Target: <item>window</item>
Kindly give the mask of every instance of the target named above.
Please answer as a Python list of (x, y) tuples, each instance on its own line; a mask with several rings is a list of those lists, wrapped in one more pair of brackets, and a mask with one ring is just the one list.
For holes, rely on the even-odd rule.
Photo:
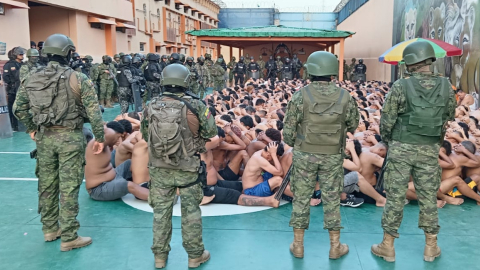
[(198, 14), (198, 18), (201, 19), (201, 14)]
[(147, 10), (146, 5), (147, 4), (143, 4), (143, 11), (146, 16), (146, 14)]
[(90, 23), (91, 28), (97, 29), (104, 30), (104, 24), (100, 23)]
[(116, 32), (125, 33), (126, 32), (126, 28), (124, 27), (116, 27)]
[(175, 4), (175, 8), (176, 10), (180, 10), (180, 5), (179, 4)]
[(187, 13), (188, 15), (188, 7), (184, 7), (184, 13)]
[(157, 16), (160, 16), (160, 9), (157, 9)]
[(169, 6), (170, 4), (170, 0), (165, 0), (165, 5)]
[(140, 50), (141, 52), (145, 51), (145, 44), (147, 43), (142, 43), (141, 41), (140, 46)]

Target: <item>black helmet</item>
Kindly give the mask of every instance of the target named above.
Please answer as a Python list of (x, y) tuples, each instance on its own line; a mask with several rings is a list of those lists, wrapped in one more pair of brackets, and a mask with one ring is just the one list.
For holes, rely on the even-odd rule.
[(241, 56), (239, 61), (243, 62), (244, 61), (244, 57), (242, 56)]
[(190, 76), (190, 71), (184, 66), (180, 64), (171, 64), (166, 67), (163, 70), (161, 74), (161, 85), (164, 86), (170, 86), (177, 87), (188, 88)]
[(161, 59), (168, 59), (167, 55), (163, 55), (162, 54)]
[(254, 60), (254, 57), (252, 56), (251, 55), (250, 60)]
[(170, 57), (170, 61), (172, 61), (176, 62), (180, 60), (180, 55), (177, 53), (172, 53)]
[(363, 62), (363, 59), (359, 59), (359, 64), (363, 64), (364, 60)]
[(289, 63), (290, 61), (291, 60), (287, 57), (285, 60), (286, 63)]
[(141, 58), (137, 56), (133, 58), (132, 61), (133, 64), (141, 63)]
[(40, 50), (43, 48), (44, 44), (44, 42), (43, 41), (39, 41), (37, 45)]
[(139, 57), (140, 60), (143, 61), (144, 61), (146, 57), (145, 56), (144, 54), (140, 53), (136, 56)]
[(180, 59), (179, 59), (181, 63), (184, 63), (186, 58), (187, 57), (183, 54), (180, 54)]
[(80, 59), (80, 55), (76, 52), (74, 52), (71, 57), (72, 57), (73, 60), (77, 60)]
[(128, 54), (124, 55), (121, 59), (121, 61), (123, 64), (128, 66), (129, 65), (132, 63), (132, 57), (129, 55)]
[(153, 54), (149, 54), (148, 57), (148, 61), (158, 61), (159, 59), (159, 55), (157, 54), (151, 53)]

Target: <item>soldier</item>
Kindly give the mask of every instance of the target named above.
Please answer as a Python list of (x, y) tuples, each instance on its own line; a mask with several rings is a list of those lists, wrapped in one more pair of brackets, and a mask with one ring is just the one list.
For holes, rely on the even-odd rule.
[(3, 66), (3, 79), (6, 84), (6, 88), (8, 103), (8, 110), (11, 124), (13, 131), (18, 131), (18, 120), (14, 117), (12, 107), (16, 98), (17, 92), (20, 85), (20, 71), (25, 51), (22, 47), (16, 47), (7, 53), (10, 60)]
[(225, 72), (227, 69), (227, 65), (225, 60), (222, 54), (220, 54), (219, 57), (219, 59), (222, 59), (221, 65)]
[[(255, 80), (259, 78), (259, 73), (260, 69), (259, 65), (255, 62), (253, 55), (251, 58), (250, 56), (250, 62), (247, 66), (247, 73), (246, 80), (248, 80), (250, 78), (254, 78)], [(253, 77), (256, 76), (255, 78)], [(256, 74), (258, 75), (255, 75)]]
[[(152, 53), (147, 53), (146, 59), (147, 60), (142, 63), (140, 69), (141, 67), (142, 72), (144, 72), (147, 65), (148, 65), (149, 61), (148, 59), (150, 58), (150, 55), (154, 54)], [(159, 55), (156, 56), (159, 57)]]
[(199, 79), (199, 75), (196, 69), (196, 68), (193, 57), (187, 57), (185, 65), (190, 72), (190, 81), (189, 88), (194, 94), (198, 95), (199, 93), (199, 85), (198, 81)]
[(223, 59), (222, 58), (218, 58), (215, 64), (216, 65), (213, 65), (210, 71), (211, 71), (211, 75), (214, 81), (214, 91), (218, 91), (220, 92), (223, 88), (225, 82), (224, 79), (224, 73), (225, 71), (222, 66)]
[(117, 72), (117, 80), (119, 84), (118, 89), (119, 97), (119, 101), (121, 108), (121, 114), (127, 113), (130, 103), (133, 99), (132, 84), (139, 83), (132, 73), (131, 67), (132, 59), (130, 55), (124, 55), (119, 65)]
[(349, 69), (351, 73), (349, 74), (350, 76), (350, 80), (353, 81), (356, 79), (354, 73), (355, 68), (356, 64), (356, 58), (352, 58), (351, 61), (350, 67)]
[(230, 87), (233, 87), (233, 79), (234, 71), (233, 73), (234, 67), (235, 67), (237, 62), (236, 63), (236, 58), (234, 55), (231, 59), (231, 60), (227, 65), (228, 70), (229, 68), (229, 83)]
[(119, 55), (120, 54), (115, 54), (113, 59), (114, 61), (114, 63), (113, 63), (116, 69), (120, 67), (119, 66), (121, 63), (121, 59), (124, 57)]
[(261, 54), (258, 61), (257, 62), (257, 63), (259, 67), (260, 77), (258, 78), (263, 79), (264, 77), (265, 64), (266, 65), (265, 61), (263, 61), (263, 58)]
[(185, 60), (186, 58), (184, 54), (180, 54), (180, 56), (179, 63), (183, 65), (185, 64)]
[(282, 69), (282, 78), (286, 80), (284, 81), (292, 80), (294, 75), (295, 70), (293, 62), (292, 64), (290, 60), (288, 57), (285, 59), (285, 63)]
[[(168, 58), (167, 55), (162, 55), (161, 57), (160, 66), (162, 71), (165, 67), (166, 67), (168, 63), (167, 62)], [(147, 54), (147, 58), (148, 60), (148, 56)]]
[(297, 54), (294, 54), (293, 57), (292, 61), (293, 71), (293, 78), (296, 79), (300, 79), (300, 70), (303, 66), (302, 62), (297, 58)]
[(144, 71), (145, 79), (146, 79), (147, 93), (144, 97), (144, 101), (146, 104), (147, 99), (156, 97), (161, 93), (160, 84), (160, 79), (162, 68), (159, 62), (159, 55), (151, 53), (148, 57), (149, 62)]
[(408, 182), (412, 176), (419, 202), (419, 227), (425, 231), (426, 243), (423, 260), (431, 262), (440, 255), (441, 251), (437, 244), (437, 235), (439, 231), (436, 201), (441, 179), (441, 169), (438, 163), (438, 155), (445, 133), (446, 122), (454, 120), (456, 101), (452, 87), (447, 78), (441, 77), (432, 73), (429, 68), (436, 59), (433, 47), (426, 41), (418, 41), (407, 46), (403, 52), (403, 59), (408, 69), (408, 76), (395, 82), (390, 91), (383, 106), (380, 129), (382, 140), (389, 145), (384, 177), (387, 199), (382, 218), (382, 227), (384, 231), (383, 241), (378, 245), (372, 245), (371, 252), (389, 262), (395, 261), (394, 239), (399, 237), (398, 230), (401, 223)]
[(205, 64), (208, 66), (212, 65), (212, 67), (214, 63), (213, 62), (211, 58), (211, 54), (207, 53), (205, 55)]
[(277, 56), (276, 67), (277, 65), (277, 76), (279, 80), (282, 80), (283, 79), (282, 74), (283, 65), (284, 65), (282, 61), (280, 56)]
[(44, 53), (49, 55), (50, 60), (47, 66), (39, 72), (30, 74), (20, 88), (14, 107), (14, 114), (27, 128), (27, 132), (36, 143), (38, 162), (38, 182), (39, 210), (43, 226), (44, 240), (48, 242), (61, 238), (60, 251), (67, 251), (92, 244), (92, 238), (78, 236), (79, 223), (76, 218), (79, 211), (78, 196), (84, 173), (85, 150), (86, 142), (82, 130), (85, 119), (89, 119), (96, 140), (93, 146), (95, 154), (102, 153), (104, 138), (102, 114), (96, 96), (94, 85), (84, 74), (73, 70), (68, 66), (70, 53), (75, 49), (73, 42), (67, 36), (60, 34), (53, 34), (46, 39), (43, 49)]
[(277, 74), (277, 65), (272, 55), (271, 57), (270, 55), (269, 60), (266, 64), (265, 67), (267, 70), (267, 78), (271, 80), (271, 82), (274, 82)]
[(20, 76), (20, 81), (23, 81), (26, 77), (29, 74), (36, 71), (37, 69), (41, 67), (38, 63), (39, 59), (39, 54), (38, 50), (34, 49), (29, 49), (26, 54), (28, 58), (28, 61), (21, 66), (20, 71), (19, 78)]
[(235, 85), (238, 85), (239, 82), (242, 87), (245, 79), (246, 70), (247, 68), (244, 62), (244, 58), (245, 57), (241, 56), (238, 63), (235, 65), (234, 70), (235, 81)]
[(83, 61), (85, 65), (83, 71), (83, 73), (89, 77), (89, 79), (92, 79), (91, 75), (92, 65), (93, 60), (92, 56), (88, 55), (87, 55), (81, 60)]
[(355, 65), (355, 69), (354, 72), (356, 75), (356, 80), (359, 80), (366, 81), (366, 74), (367, 68), (365, 64), (363, 64), (363, 59), (360, 59), (359, 62), (359, 64)]
[(173, 64), (180, 64), (184, 65), (180, 62), (180, 55), (177, 53), (172, 53), (170, 56), (168, 65)]
[(144, 74), (141, 69), (142, 61), (140, 57), (138, 56), (137, 56), (133, 58), (131, 68), (132, 73), (133, 77), (139, 82), (140, 91), (143, 98), (145, 94), (146, 85), (146, 81), (144, 75)]
[[(163, 70), (161, 83), (165, 90), (162, 96), (152, 100), (146, 109), (142, 122), (142, 132), (144, 139), (148, 141), (150, 186), (149, 202), (153, 209), (154, 213), (152, 250), (155, 256), (155, 268), (164, 268), (171, 248), (169, 244), (172, 236), (172, 214), (175, 194), (178, 188), (181, 197), (182, 227), (182, 233), (183, 245), (188, 255), (188, 267), (195, 268), (199, 266), (210, 258), (210, 254), (204, 247), (202, 237), (202, 225), (201, 210), (199, 205), (203, 198), (202, 183), (207, 180), (204, 173), (205, 166), (200, 161), (199, 153), (205, 152), (205, 141), (217, 135), (217, 129), (214, 118), (207, 107), (199, 100), (185, 94), (188, 87), (189, 72), (186, 67), (178, 64), (172, 64)], [(184, 147), (177, 148), (171, 152), (167, 152), (178, 143), (173, 140), (163, 140), (164, 136), (171, 138), (178, 132), (178, 139)]]
[(344, 68), (343, 73), (343, 78), (344, 80), (348, 80), (349, 78), (348, 79), (348, 74), (350, 74), (350, 66), (348, 65), (346, 60), (343, 60), (343, 64)]
[(349, 94), (347, 90), (337, 87), (332, 81), (332, 76), (338, 76), (338, 62), (334, 55), (325, 51), (316, 51), (309, 56), (305, 65), (308, 70), (312, 83), (296, 92), (288, 104), (283, 132), (285, 143), (294, 147), (291, 180), (291, 189), (294, 195), (292, 212), (290, 224), (294, 232), (294, 241), (290, 246), (290, 250), (296, 258), (304, 258), (304, 230), (309, 228), (310, 208), (309, 203), (317, 181), (322, 188), (322, 198), (324, 205), (324, 229), (329, 230), (330, 242), (329, 259), (337, 259), (348, 253), (348, 245), (339, 243), (341, 225), (340, 206), (340, 197), (343, 187), (343, 163), (347, 132), (354, 132), (359, 122), (359, 114), (356, 102)]
[(98, 66), (100, 85), (100, 104), (108, 108), (112, 108), (111, 100), (114, 86), (114, 79), (116, 74), (116, 70), (114, 66), (111, 62), (111, 58), (107, 55), (102, 56), (102, 63)]
[(48, 63), (48, 58), (45, 53), (42, 52), (44, 42), (43, 41), (39, 41), (41, 42), (38, 42), (38, 48), (40, 55), (39, 60), (39, 64), (43, 66), (46, 66)]
[(79, 54), (75, 52), (73, 52), (71, 58), (72, 56), (72, 60), (70, 64), (70, 67), (74, 70), (78, 72), (82, 72), (82, 73), (86, 74), (84, 71), (85, 65), (81, 59)]
[(197, 63), (195, 67), (198, 73), (199, 77), (199, 96), (202, 100), (205, 92), (205, 86), (213, 82), (210, 72), (210, 70), (205, 64), (205, 60), (202, 56), (197, 58)]

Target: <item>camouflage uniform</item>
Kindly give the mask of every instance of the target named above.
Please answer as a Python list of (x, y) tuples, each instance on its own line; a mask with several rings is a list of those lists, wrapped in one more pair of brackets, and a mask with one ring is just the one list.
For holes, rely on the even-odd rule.
[(211, 74), (213, 78), (214, 82), (214, 91), (221, 91), (223, 88), (225, 82), (224, 79), (224, 70), (220, 63), (216, 62), (211, 68)]
[(256, 63), (259, 65), (260, 68), (259, 71), (260, 72), (259, 77), (260, 79), (264, 78), (264, 74), (265, 66), (266, 65), (265, 60), (264, 62), (261, 55), (259, 59)]
[(198, 94), (202, 100), (205, 93), (205, 86), (211, 84), (209, 83), (213, 82), (210, 70), (206, 65), (207, 64), (200, 65), (198, 62), (195, 66), (196, 69), (198, 74), (199, 74), (199, 80), (201, 81), (200, 90)]
[[(166, 260), (171, 249), (170, 244), (172, 233), (172, 214), (175, 194), (178, 187), (181, 196), (182, 228), (182, 233), (183, 245), (190, 259), (197, 258), (203, 254), (204, 248), (202, 237), (202, 223), (201, 210), (199, 205), (203, 197), (203, 191), (201, 185), (197, 184), (184, 188), (180, 187), (193, 183), (198, 179), (198, 172), (190, 172), (172, 169), (149, 167), (150, 179), (150, 186), (149, 203), (152, 207), (154, 212), (153, 239), (152, 250), (156, 258)], [(207, 107), (199, 100), (192, 100), (191, 105), (197, 110), (199, 118), (199, 136), (205, 140), (213, 137), (217, 135), (217, 131), (214, 118), (210, 113)], [(145, 139), (148, 140), (148, 115), (145, 114), (142, 121), (141, 130)], [(183, 94), (175, 94), (166, 92), (163, 94), (176, 95), (182, 98)]]
[(26, 63), (22, 65), (20, 69), (20, 73), (19, 77), (21, 82), (26, 78), (29, 73), (32, 73), (36, 71), (41, 65), (37, 63), (34, 63), (29, 60)]
[(354, 71), (356, 63), (356, 59), (354, 58), (352, 58), (352, 61), (350, 65), (349, 66), (349, 77), (350, 75), (349, 79), (352, 81), (354, 81), (356, 76), (355, 75)]
[[(291, 179), (291, 189), (294, 194), (292, 216), (291, 214), (290, 226), (296, 229), (308, 229), (309, 225), (310, 211), (310, 207), (309, 203), (317, 181), (319, 181), (322, 189), (322, 198), (324, 205), (324, 229), (336, 231), (341, 230), (340, 205), (340, 197), (343, 187), (343, 162), (344, 154), (313, 154), (304, 152), (297, 150), (295, 145), (293, 152), (293, 159)], [(304, 98), (301, 91), (297, 91), (294, 95), (288, 105), (285, 117), (285, 124), (283, 132), (284, 141), (287, 145), (294, 146), (297, 138), (297, 126), (301, 124), (304, 119)], [(346, 132), (354, 132), (358, 125), (359, 121), (359, 114), (356, 102), (350, 96), (347, 106), (345, 120)], [(318, 91), (325, 95), (330, 95), (336, 93), (340, 89), (331, 82), (313, 82), (308, 86), (312, 91)]]
[[(404, 204), (408, 183), (412, 175), (418, 197), (420, 210), (419, 227), (427, 233), (437, 234), (439, 230), (438, 221), (438, 213), (436, 204), (437, 194), (441, 179), (441, 169), (438, 163), (438, 155), (440, 147), (440, 142), (432, 144), (415, 144), (403, 143), (392, 139), (399, 117), (407, 111), (406, 92), (401, 82), (397, 80), (388, 94), (382, 112), (380, 131), (383, 142), (388, 143), (389, 148), (384, 178), (387, 197), (387, 202), (384, 209), (382, 220), (382, 226), (385, 232), (395, 237), (399, 237), (398, 230), (402, 220)], [(417, 73), (412, 73), (411, 76), (417, 79), (421, 86), (427, 89), (432, 89), (437, 83), (437, 76), (429, 74)], [(446, 109), (446, 120), (454, 120), (456, 102), (453, 89), (450, 94)], [(443, 129), (441, 139), (445, 133)]]
[(234, 75), (233, 71), (237, 62), (232, 59), (227, 65), (227, 67), (229, 70), (229, 81), (230, 85), (233, 83), (233, 79)]
[[(100, 100), (105, 100), (110, 101), (111, 99), (114, 88), (114, 81), (112, 77), (116, 75), (116, 70), (113, 64), (112, 63), (108, 64), (102, 63), (97, 68), (99, 73), (100, 87)], [(110, 74), (106, 73), (107, 70), (109, 70)]]
[[(77, 239), (77, 231), (80, 225), (76, 218), (79, 212), (78, 199), (79, 190), (84, 176), (85, 152), (86, 142), (82, 131), (84, 118), (71, 120), (82, 124), (73, 129), (62, 126), (47, 127), (43, 126), (36, 126), (30, 113), (31, 103), (26, 87), (31, 77), (27, 77), (26, 81), (20, 88), (14, 106), (14, 114), (27, 128), (27, 133), (37, 132), (35, 137), (39, 167), (38, 175), (39, 179), (39, 210), (44, 234), (58, 232), (59, 222), (62, 233), (61, 242), (69, 242)], [(103, 121), (93, 83), (86, 75), (75, 71), (71, 76), (76, 76), (80, 87), (80, 93), (78, 93), (78, 100), (85, 109), (97, 142), (104, 142)], [(55, 69), (60, 63), (51, 61), (45, 69), (48, 70)]]
[(198, 95), (200, 90), (200, 86), (198, 82), (199, 77), (196, 69), (196, 65), (192, 64), (191, 66), (187, 64), (185, 64), (185, 67), (187, 67), (191, 73), (189, 89), (194, 93), (197, 95)]
[[(133, 97), (132, 86), (128, 87), (120, 86), (119, 84), (118, 90), (120, 106), (121, 106), (121, 113), (123, 114), (128, 112), (129, 105), (132, 100), (133, 102)], [(124, 76), (130, 85), (138, 82), (138, 79), (134, 78), (131, 71), (128, 67), (122, 68), (122, 66), (120, 66), (120, 70), (123, 69), (123, 74), (119, 74), (120, 76)], [(119, 78), (119, 82), (120, 84), (120, 80)]]
[(282, 80), (282, 73), (283, 65), (284, 65), (282, 61), (281, 60), (277, 58), (276, 64), (277, 66), (277, 76), (279, 80)]
[(350, 71), (350, 67), (346, 62), (345, 60), (343, 66), (344, 66), (343, 75), (343, 80), (348, 80), (349, 78), (348, 79), (348, 74), (350, 74), (351, 70)]

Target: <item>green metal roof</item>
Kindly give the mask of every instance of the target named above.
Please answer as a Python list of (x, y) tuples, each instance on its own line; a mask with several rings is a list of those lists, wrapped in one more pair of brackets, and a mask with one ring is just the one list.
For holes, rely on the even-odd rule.
[(276, 26), (271, 26), (254, 27), (236, 28), (230, 28), (208, 29), (194, 30), (186, 31), (185, 33), (195, 36), (224, 37), (305, 37), (328, 38), (336, 38), (347, 37), (356, 33), (355, 32), (334, 30), (330, 30), (309, 28), (288, 27), (280, 25)]

